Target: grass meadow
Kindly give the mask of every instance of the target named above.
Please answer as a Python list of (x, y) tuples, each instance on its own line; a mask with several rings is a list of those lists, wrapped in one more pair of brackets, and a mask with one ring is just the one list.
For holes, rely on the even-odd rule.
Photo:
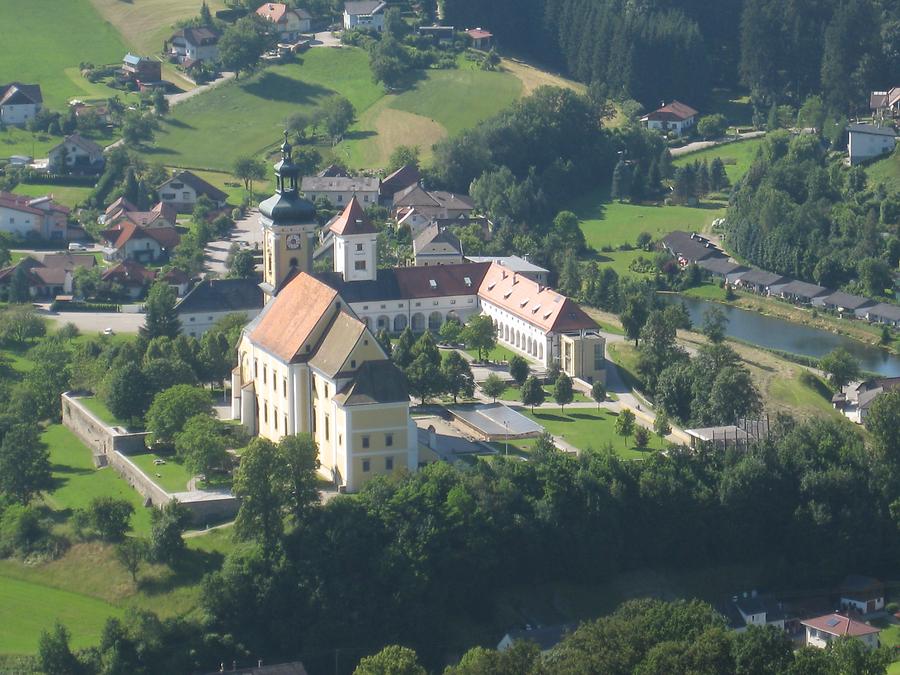
[(710, 162), (717, 157), (722, 160), (727, 175), (732, 184), (741, 178), (749, 169), (762, 143), (763, 138), (754, 138), (712, 147), (675, 158), (673, 162), (674, 166), (680, 166), (698, 161), (706, 160)]
[(883, 159), (877, 161), (866, 167), (870, 186), (874, 186), (880, 183), (884, 184), (889, 192), (900, 192), (900, 152), (896, 151), (889, 156)]

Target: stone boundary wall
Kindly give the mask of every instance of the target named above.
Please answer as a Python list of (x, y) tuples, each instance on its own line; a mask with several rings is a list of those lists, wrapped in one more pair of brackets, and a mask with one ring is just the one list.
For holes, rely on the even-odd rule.
[(202, 525), (214, 519), (231, 518), (237, 513), (240, 501), (230, 493), (213, 493), (198, 491), (177, 493), (177, 497), (163, 489), (133, 462), (128, 455), (146, 451), (146, 432), (131, 433), (116, 427), (107, 426), (78, 400), (79, 392), (64, 392), (62, 396), (62, 422), (69, 429), (95, 453), (95, 464), (101, 466), (105, 463), (109, 465), (140, 494), (145, 498), (145, 504), (159, 508), (175, 498), (190, 511), (194, 524)]

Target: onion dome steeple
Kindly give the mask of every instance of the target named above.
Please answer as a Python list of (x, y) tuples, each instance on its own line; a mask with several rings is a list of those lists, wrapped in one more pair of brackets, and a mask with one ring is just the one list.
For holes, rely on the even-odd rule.
[(308, 200), (299, 195), (299, 174), (300, 168), (293, 163), (292, 154), (292, 147), (288, 140), (288, 132), (284, 131), (284, 141), (281, 146), (281, 160), (274, 165), (276, 181), (276, 194), (259, 204), (260, 213), (264, 216), (271, 219), (274, 224), (291, 224), (315, 220), (316, 213), (315, 206)]

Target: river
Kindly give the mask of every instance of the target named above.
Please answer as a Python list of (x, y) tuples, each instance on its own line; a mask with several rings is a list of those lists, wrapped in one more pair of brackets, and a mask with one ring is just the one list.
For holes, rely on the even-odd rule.
[(663, 295), (666, 301), (684, 301), (694, 326), (698, 328), (702, 325), (704, 314), (710, 306), (720, 307), (729, 321), (726, 330), (728, 336), (759, 346), (817, 358), (821, 357), (839, 347), (843, 347), (858, 360), (862, 369), (891, 377), (900, 376), (900, 357), (879, 348), (845, 336), (722, 304), (702, 299), (672, 295)]

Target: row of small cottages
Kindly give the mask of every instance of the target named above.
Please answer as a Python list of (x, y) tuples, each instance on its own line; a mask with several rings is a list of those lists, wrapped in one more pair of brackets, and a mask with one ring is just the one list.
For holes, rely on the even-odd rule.
[(695, 264), (711, 277), (723, 280), (731, 286), (760, 294), (780, 298), (797, 304), (808, 305), (834, 312), (845, 318), (859, 318), (870, 322), (900, 327), (900, 306), (876, 301), (811, 283), (792, 279), (778, 274), (745, 266), (730, 260), (724, 252), (708, 239), (699, 234), (676, 231), (666, 236), (661, 242), (663, 247), (679, 260), (682, 266)]

